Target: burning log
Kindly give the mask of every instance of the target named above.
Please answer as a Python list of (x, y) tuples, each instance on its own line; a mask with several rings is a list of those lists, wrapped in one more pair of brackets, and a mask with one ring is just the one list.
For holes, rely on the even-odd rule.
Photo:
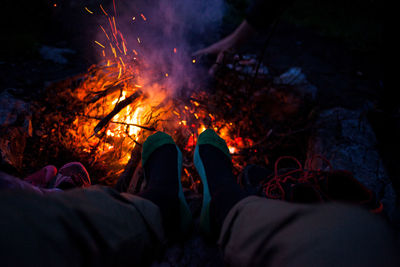
[[(119, 121), (115, 121), (111, 120), (109, 122), (111, 123), (123, 125), (128, 126), (132, 126), (136, 127), (149, 131), (153, 132), (157, 130), (153, 127), (145, 126), (137, 124), (132, 123), (128, 123)], [(80, 114), (78, 113), (75, 115), (79, 116), (100, 121), (104, 120), (103, 119), (103, 118), (96, 117)]]
[(104, 91), (95, 92), (94, 95), (88, 102), (90, 104), (97, 102), (97, 101), (106, 96), (109, 94), (113, 93), (118, 90), (121, 90), (123, 87), (123, 85), (119, 84), (117, 85), (108, 87), (107, 89), (103, 90)]
[(94, 135), (98, 133), (100, 130), (104, 128), (104, 126), (108, 124), (113, 117), (117, 114), (123, 109), (127, 106), (134, 102), (136, 99), (143, 95), (142, 91), (139, 91), (139, 90), (127, 98), (118, 103), (111, 112), (98, 123), (94, 129)]
[(104, 90), (96, 92), (93, 93), (94, 96), (88, 101), (89, 104), (94, 103), (110, 94), (111, 94), (119, 90), (123, 90), (124, 86), (123, 82), (126, 82), (135, 78), (134, 76), (130, 76), (123, 79), (119, 80), (111, 85), (108, 85)]

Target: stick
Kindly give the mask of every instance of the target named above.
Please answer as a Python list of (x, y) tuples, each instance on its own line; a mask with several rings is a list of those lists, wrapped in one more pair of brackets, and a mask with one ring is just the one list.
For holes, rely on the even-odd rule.
[(120, 84), (119, 85), (113, 86), (110, 87), (102, 91), (93, 93), (95, 95), (87, 102), (90, 103), (94, 103), (98, 101), (100, 99), (122, 88), (124, 86)]
[(93, 135), (97, 134), (104, 126), (108, 124), (108, 122), (124, 108), (132, 103), (138, 98), (144, 94), (140, 91), (136, 91), (136, 92), (127, 98), (117, 104), (111, 112), (98, 123), (94, 129), (94, 133)]
[[(152, 131), (156, 131), (156, 128), (155, 128), (151, 126), (145, 126), (131, 123), (127, 123), (123, 122), (110, 120), (110, 123), (120, 124), (123, 125), (137, 127), (145, 130)], [(86, 117), (84, 118), (94, 119), (100, 121), (102, 120), (102, 118), (80, 114), (77, 114), (77, 116)]]
[(131, 153), (131, 157), (125, 168), (123, 172), (119, 178), (114, 188), (120, 192), (127, 192), (133, 176), (135, 170), (139, 164), (141, 157), (141, 151), (142, 147), (138, 145), (136, 145), (133, 149)]
[(98, 92), (94, 92), (93, 95), (94, 95), (90, 101), (87, 103), (94, 103), (98, 101), (100, 99), (120, 89), (125, 85), (121, 83), (134, 79), (134, 76), (130, 76), (116, 82), (113, 84), (108, 86), (103, 90)]

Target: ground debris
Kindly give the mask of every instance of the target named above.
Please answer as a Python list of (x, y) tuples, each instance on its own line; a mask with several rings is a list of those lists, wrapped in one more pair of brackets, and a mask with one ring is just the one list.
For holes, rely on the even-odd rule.
[(6, 90), (0, 94), (0, 143), (1, 165), (8, 165), (8, 167), (14, 168), (15, 174), (17, 174), (21, 171), (23, 163), (23, 155), (27, 140), (32, 134), (32, 124), (31, 120), (32, 114), (30, 104), (16, 98)]
[[(342, 108), (335, 108), (321, 112), (316, 122), (315, 130), (311, 135), (308, 147), (308, 158), (312, 158), (315, 155), (324, 155), (331, 163), (334, 169), (338, 169), (351, 171), (355, 178), (375, 193), (378, 198), (383, 204), (387, 214), (392, 215), (394, 211), (395, 207), (396, 196), (392, 185), (377, 149), (377, 142), (374, 131), (361, 110), (355, 111), (349, 110)], [(326, 167), (322, 161), (315, 160), (312, 167), (316, 169), (322, 169)]]

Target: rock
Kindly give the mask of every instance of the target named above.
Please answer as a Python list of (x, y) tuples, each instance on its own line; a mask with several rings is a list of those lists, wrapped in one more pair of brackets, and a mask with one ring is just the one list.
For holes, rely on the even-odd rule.
[(61, 64), (67, 64), (68, 62), (69, 61), (65, 58), (64, 54), (75, 54), (75, 51), (70, 49), (64, 48), (59, 48), (47, 46), (42, 46), (39, 51), (43, 59), (53, 61), (54, 63)]
[[(325, 156), (331, 163), (334, 169), (339, 169), (351, 171), (356, 179), (373, 191), (383, 204), (388, 215), (392, 216), (395, 209), (395, 204), (396, 196), (391, 182), (385, 169), (381, 158), (377, 150), (377, 141), (375, 135), (371, 126), (361, 111), (353, 111), (342, 108), (335, 108), (322, 112), (316, 122), (316, 128), (309, 140), (307, 159), (311, 159), (313, 155), (319, 154)], [(312, 167), (317, 169), (326, 167), (321, 160), (315, 160)]]
[(22, 118), (24, 123), (22, 123), (24, 127), (29, 127), (29, 124), (31, 116), (30, 105), (22, 100), (16, 98), (7, 91), (9, 90), (4, 90), (0, 95), (0, 126), (11, 126), (19, 123)]
[(6, 91), (0, 94), (0, 146), (1, 162), (12, 166), (18, 169), (22, 166), (23, 153), (26, 145), (26, 138), (32, 135), (32, 127), (31, 118), (32, 116), (29, 104), (12, 96), (11, 94)]
[[(235, 64), (229, 63), (231, 64), (226, 64), (227, 69), (228, 68), (236, 71), (243, 75), (255, 75), (256, 69), (257, 69), (258, 61), (257, 55), (251, 54), (247, 54), (240, 57), (239, 55), (235, 55), (234, 58)], [(269, 71), (267, 67), (266, 67), (262, 62), (259, 67), (258, 72), (259, 77), (265, 76), (269, 75)]]
[(313, 101), (316, 97), (317, 93), (317, 88), (313, 85), (306, 79), (306, 75), (303, 73), (301, 68), (297, 67), (292, 67), (287, 71), (279, 76), (274, 78), (274, 83), (277, 84), (290, 85), (294, 86), (299, 93), (304, 97), (310, 97)]

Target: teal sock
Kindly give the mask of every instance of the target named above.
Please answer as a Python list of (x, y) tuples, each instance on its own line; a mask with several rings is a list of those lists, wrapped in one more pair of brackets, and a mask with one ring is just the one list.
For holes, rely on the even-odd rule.
[(159, 207), (161, 212), (164, 228), (167, 236), (173, 236), (179, 229), (179, 220), (180, 218), (178, 193), (179, 187), (177, 163), (177, 150), (175, 145), (171, 144), (166, 144), (157, 148), (146, 161), (144, 166), (144, 170), (147, 182), (145, 189), (141, 192), (138, 195), (151, 201)]
[(214, 232), (218, 233), (222, 227), (222, 225), (228, 213), (235, 204), (244, 198), (248, 196), (248, 195), (237, 183), (232, 171), (232, 165), (230, 160), (224, 152), (212, 145), (207, 144), (199, 145), (199, 153), (205, 169), (209, 189), (211, 194), (210, 213), (211, 226), (213, 231)]

